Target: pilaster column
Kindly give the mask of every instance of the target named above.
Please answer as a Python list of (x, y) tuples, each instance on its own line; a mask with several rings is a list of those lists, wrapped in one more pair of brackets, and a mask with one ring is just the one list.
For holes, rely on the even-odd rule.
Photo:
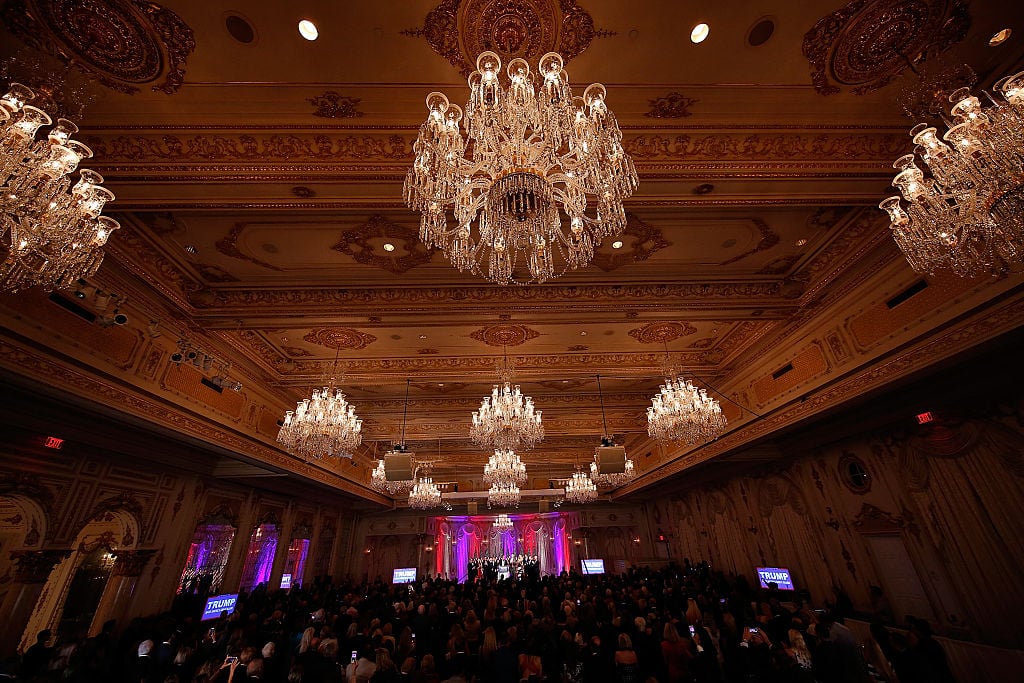
[(104, 623), (111, 619), (122, 620), (132, 600), (136, 586), (146, 564), (156, 551), (152, 550), (119, 551), (108, 581), (95, 612), (90, 631), (90, 636), (99, 633)]
[[(281, 521), (271, 574), (268, 585), (269, 590), (279, 588), (288, 554), (288, 550), (291, 544), (294, 526), (295, 511), (293, 503), (289, 501), (282, 515)], [(297, 577), (293, 577), (294, 582)]]
[(47, 581), (54, 567), (61, 561), (70, 555), (70, 550), (33, 550), (12, 552), (11, 556), (15, 563), (12, 583), (0, 607), (0, 649), (0, 657), (6, 657), (14, 653)]

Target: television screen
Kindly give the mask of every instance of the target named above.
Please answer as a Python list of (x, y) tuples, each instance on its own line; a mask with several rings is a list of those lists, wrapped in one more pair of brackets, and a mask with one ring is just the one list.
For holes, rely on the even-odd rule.
[(769, 588), (768, 584), (773, 582), (777, 584), (780, 590), (795, 590), (790, 572), (788, 568), (771, 567), (758, 567), (756, 569), (759, 579), (761, 588)]
[(280, 588), (283, 589), (287, 589), (291, 588), (292, 576), (291, 574), (283, 574), (281, 579)]
[(396, 568), (393, 572), (393, 584), (402, 584), (415, 582), (417, 577), (417, 570), (414, 566), (413, 568)]
[(201, 619), (203, 621), (219, 618), (222, 612), (232, 613), (235, 609), (237, 601), (238, 594), (224, 594), (208, 598)]
[(605, 574), (604, 559), (584, 559), (582, 562), (582, 573), (586, 575), (597, 574)]

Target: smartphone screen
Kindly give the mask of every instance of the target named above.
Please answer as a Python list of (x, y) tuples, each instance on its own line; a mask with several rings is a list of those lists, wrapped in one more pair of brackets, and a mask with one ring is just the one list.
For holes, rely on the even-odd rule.
[(759, 633), (759, 629), (755, 627), (751, 627), (750, 626), (749, 631), (751, 634), (757, 634)]
[(692, 625), (689, 626), (689, 631), (691, 636), (695, 635), (695, 627)]
[(234, 656), (230, 656), (226, 657), (225, 662), (229, 664), (236, 662), (237, 662), (238, 658)]
[(351, 662), (356, 662), (358, 654), (357, 651), (352, 651), (351, 654)]

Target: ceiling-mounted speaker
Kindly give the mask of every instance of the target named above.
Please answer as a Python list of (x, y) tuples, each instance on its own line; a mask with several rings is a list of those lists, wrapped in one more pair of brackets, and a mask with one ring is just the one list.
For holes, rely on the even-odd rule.
[(412, 466), (412, 455), (407, 453), (400, 453), (398, 454), (385, 454), (384, 458), (385, 470), (385, 479), (388, 481), (407, 481), (413, 479)]
[(469, 501), (467, 504), (467, 515), (474, 515), (478, 514), (478, 502), (474, 501)]
[(596, 453), (598, 462), (598, 474), (616, 474), (625, 472), (625, 464), (626, 456), (624, 446), (601, 446), (596, 449)]

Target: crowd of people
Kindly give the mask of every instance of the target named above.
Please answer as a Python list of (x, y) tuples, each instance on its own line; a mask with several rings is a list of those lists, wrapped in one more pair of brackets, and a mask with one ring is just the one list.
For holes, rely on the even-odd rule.
[(429, 577), (409, 585), (346, 581), (332, 584), (324, 581), (284, 591), (257, 590), (239, 596), (236, 611), (211, 621), (199, 621), (200, 610), (181, 602), (176, 610), (118, 626), (112, 623), (91, 638), (67, 638), (53, 645), (48, 631), (9, 668), (23, 681), (93, 681), (135, 683), (343, 683), (544, 683), (869, 683), (873, 680), (942, 683), (953, 681), (942, 649), (923, 622), (913, 622), (907, 636), (876, 622), (870, 650), (862, 648), (842, 621), (851, 606), (838, 591), (829, 610), (813, 610), (808, 596), (761, 589), (740, 576), (729, 576), (687, 563), (658, 570), (634, 569), (623, 575), (584, 576), (576, 573), (504, 579), (479, 575), (464, 583)]
[(540, 579), (540, 566), (539, 559), (536, 555), (520, 554), (491, 557), (479, 557), (470, 559), (468, 563), (468, 577), (472, 580), (479, 580), (490, 581), (501, 578), (530, 579)]

